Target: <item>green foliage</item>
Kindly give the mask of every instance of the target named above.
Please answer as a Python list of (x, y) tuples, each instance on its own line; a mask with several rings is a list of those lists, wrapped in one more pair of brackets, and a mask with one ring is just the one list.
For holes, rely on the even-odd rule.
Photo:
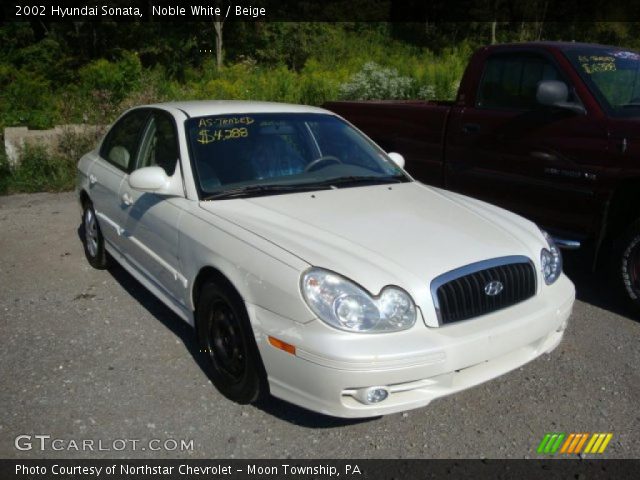
[(45, 78), (53, 83), (72, 81), (71, 71), (68, 64), (69, 60), (65, 55), (62, 47), (59, 42), (51, 38), (45, 38), (40, 41), (19, 50), (13, 56), (13, 64), (17, 66), (22, 71), (36, 77)]
[(42, 145), (32, 145), (26, 144), (21, 153), (19, 166), (12, 171), (5, 187), (6, 191), (13, 192), (64, 191), (74, 189), (77, 159), (67, 156), (52, 154)]
[(140, 87), (140, 81), (142, 74), (142, 66), (138, 57), (135, 53), (125, 51), (121, 53), (121, 58), (114, 62), (109, 61), (105, 59), (99, 59), (92, 62), (82, 68), (79, 73), (80, 82), (81, 88), (87, 92), (101, 91), (110, 92), (110, 98), (115, 104), (121, 101), (130, 93)]
[(1, 127), (15, 125), (25, 125), (31, 128), (47, 128), (52, 127), (57, 118), (57, 112), (54, 106), (54, 100), (51, 94), (51, 89), (49, 81), (43, 77), (34, 75), (28, 72), (20, 70), (16, 71), (8, 71), (0, 66), (0, 82), (3, 83), (0, 93), (0, 110), (2, 116), (0, 123)]

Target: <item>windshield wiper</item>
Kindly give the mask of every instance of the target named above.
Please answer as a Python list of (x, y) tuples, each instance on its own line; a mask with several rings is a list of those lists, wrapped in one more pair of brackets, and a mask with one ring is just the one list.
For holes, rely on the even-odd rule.
[(324, 190), (341, 186), (368, 185), (395, 183), (402, 183), (406, 181), (406, 177), (398, 175), (385, 177), (377, 176), (347, 176), (324, 180), (317, 182), (312, 182), (296, 184), (276, 184), (254, 185), (233, 188), (204, 196), (201, 200), (213, 200), (244, 197), (284, 193), (319, 190)]
[(233, 198), (255, 196), (284, 193), (306, 191), (331, 188), (328, 186), (319, 186), (316, 184), (297, 184), (293, 185), (279, 184), (267, 184), (263, 185), (252, 185), (234, 188), (207, 195), (201, 199), (204, 200), (212, 200)]
[(636, 102), (633, 102), (631, 103), (620, 105), (621, 108), (640, 108), (640, 103)]
[(395, 176), (347, 176), (324, 180), (313, 184), (315, 185), (330, 186), (336, 187), (343, 186), (368, 185), (396, 183), (403, 183), (408, 179), (403, 175), (397, 175)]

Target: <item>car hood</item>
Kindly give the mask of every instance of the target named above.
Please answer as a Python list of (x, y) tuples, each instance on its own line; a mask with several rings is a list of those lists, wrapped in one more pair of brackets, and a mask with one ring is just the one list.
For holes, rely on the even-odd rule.
[(202, 208), (275, 244), (311, 265), (334, 271), (358, 283), (375, 295), (386, 285), (394, 284), (406, 289), (422, 308), (431, 306), (430, 283), (436, 276), (461, 266), (487, 259), (511, 255), (527, 255), (535, 263), (544, 239), (533, 223), (506, 211), (476, 200), (415, 182), (400, 184), (369, 186), (270, 196), (201, 202)]

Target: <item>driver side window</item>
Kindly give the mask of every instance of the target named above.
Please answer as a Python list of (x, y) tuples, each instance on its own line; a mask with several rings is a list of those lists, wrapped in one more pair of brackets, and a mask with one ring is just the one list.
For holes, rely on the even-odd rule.
[(545, 80), (563, 80), (557, 68), (547, 59), (539, 55), (518, 53), (513, 55), (499, 54), (489, 58), (486, 63), (478, 94), (477, 106), (481, 108), (530, 110), (537, 106), (536, 94), (538, 82)]

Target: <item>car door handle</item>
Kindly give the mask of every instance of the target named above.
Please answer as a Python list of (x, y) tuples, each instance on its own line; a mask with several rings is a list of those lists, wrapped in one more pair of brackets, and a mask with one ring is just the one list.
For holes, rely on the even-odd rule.
[(98, 182), (96, 181), (98, 180), (96, 176), (94, 174), (90, 174), (89, 177), (89, 181), (90, 185), (93, 185)]
[(128, 193), (124, 193), (121, 198), (122, 199), (122, 203), (127, 207), (132, 205), (133, 204), (133, 200), (130, 194)]
[(462, 132), (468, 134), (470, 134), (479, 133), (481, 128), (479, 124), (471, 123), (467, 123), (462, 125)]

